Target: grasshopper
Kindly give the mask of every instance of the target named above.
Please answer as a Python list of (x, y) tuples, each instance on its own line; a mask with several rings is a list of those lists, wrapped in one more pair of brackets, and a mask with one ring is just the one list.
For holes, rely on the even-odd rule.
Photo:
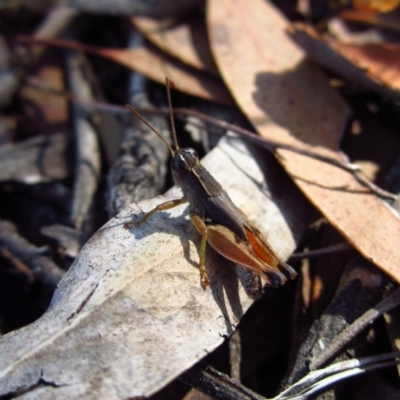
[(227, 259), (243, 266), (257, 274), (267, 285), (276, 287), (284, 284), (289, 276), (292, 280), (296, 275), (295, 269), (280, 260), (258, 229), (254, 227), (247, 217), (232, 201), (224, 189), (200, 163), (198, 153), (193, 148), (180, 148), (177, 139), (173, 115), (170, 89), (174, 87), (174, 82), (166, 78), (167, 92), (173, 138), (174, 148), (134, 109), (128, 105), (129, 110), (153, 131), (168, 147), (172, 156), (171, 166), (174, 183), (182, 189), (183, 197), (160, 204), (143, 216), (140, 220), (124, 223), (125, 228), (141, 225), (157, 212), (167, 210), (187, 202), (189, 203), (190, 217), (191, 221), (201, 236), (201, 242), (199, 254), (199, 268), (202, 286), (206, 289), (210, 284), (205, 267), (205, 256), (207, 243), (217, 252)]

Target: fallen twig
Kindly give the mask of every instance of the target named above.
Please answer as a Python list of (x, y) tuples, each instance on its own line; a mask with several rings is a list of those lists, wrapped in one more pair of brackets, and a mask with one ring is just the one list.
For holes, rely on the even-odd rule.
[[(266, 139), (257, 135), (253, 132), (235, 125), (194, 110), (183, 108), (174, 108), (174, 114), (178, 116), (193, 116), (215, 126), (238, 133), (242, 138), (269, 150), (274, 151), (277, 149), (284, 149), (289, 151), (322, 161), (342, 169), (350, 173), (364, 186), (377, 196), (384, 199), (394, 201), (397, 199), (397, 195), (387, 191), (379, 187), (369, 180), (362, 174), (360, 166), (354, 164), (341, 161), (337, 159), (319, 154), (309, 150), (302, 149), (298, 147)], [(31, 79), (29, 83), (41, 90), (49, 90), (54, 94), (62, 95), (79, 104), (89, 110), (100, 110), (117, 115), (126, 115), (128, 111), (125, 106), (113, 105), (97, 102), (85, 102), (69, 93), (56, 91), (39, 85)], [(161, 114), (168, 115), (169, 111), (165, 108), (154, 109), (146, 108), (136, 108), (141, 114)]]
[(348, 251), (352, 249), (351, 245), (350, 244), (346, 242), (342, 242), (334, 245), (314, 250), (295, 253), (290, 257), (289, 262), (293, 262), (301, 260), (305, 258), (312, 258), (319, 257), (324, 255), (342, 252)]
[(15, 225), (7, 221), (0, 220), (0, 245), (3, 249), (3, 255), (9, 255), (8, 259), (18, 260), (16, 265), (15, 261), (13, 264), (20, 268), (19, 262), (21, 262), (29, 268), (36, 279), (44, 284), (54, 288), (64, 275), (64, 271), (59, 268), (55, 263), (42, 253), (41, 249), (36, 247), (20, 236), (17, 232)]
[(335, 338), (322, 353), (313, 359), (310, 364), (310, 369), (314, 370), (325, 364), (327, 362), (333, 357), (359, 333), (372, 323), (376, 319), (384, 313), (392, 309), (400, 304), (400, 288), (398, 288), (375, 306), (356, 319), (353, 323), (346, 328), (337, 336)]

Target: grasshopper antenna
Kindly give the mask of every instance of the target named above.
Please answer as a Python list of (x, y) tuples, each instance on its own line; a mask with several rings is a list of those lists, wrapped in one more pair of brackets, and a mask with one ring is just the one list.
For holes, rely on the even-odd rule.
[(179, 150), (179, 147), (177, 139), (175, 126), (173, 112), (171, 97), (171, 88), (175, 88), (175, 86), (174, 82), (167, 77), (165, 79), (166, 83), (167, 93), (168, 102), (170, 117), (172, 134), (175, 148), (175, 150)]
[[(141, 121), (159, 137), (166, 145), (170, 151), (171, 155), (174, 156), (176, 152), (175, 151), (171, 146), (157, 130), (149, 123), (145, 120), (143, 116), (138, 113), (132, 106), (128, 105), (125, 106)], [(174, 139), (176, 142), (176, 137), (174, 133)]]

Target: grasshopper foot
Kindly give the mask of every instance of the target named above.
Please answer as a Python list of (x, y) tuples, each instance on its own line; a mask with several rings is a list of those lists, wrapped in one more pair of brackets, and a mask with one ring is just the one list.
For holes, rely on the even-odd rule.
[(124, 228), (126, 229), (130, 229), (132, 227), (138, 227), (140, 225), (140, 221), (128, 221), (130, 222), (125, 222), (123, 225)]
[(204, 289), (205, 289), (210, 286), (210, 282), (207, 276), (203, 277), (201, 277), (201, 284), (203, 288)]
[(288, 278), (292, 280), (296, 278), (297, 274), (297, 273), (290, 265), (283, 262), (280, 262), (279, 265), (278, 265), (282, 273)]
[(273, 287), (278, 287), (284, 285), (287, 281), (287, 279), (285, 275), (280, 272), (274, 270), (272, 271), (265, 272), (265, 274), (269, 282), (269, 285)]
[(297, 272), (289, 265), (285, 263), (281, 262), (278, 265), (280, 271), (275, 271), (277, 270), (267, 272), (265, 273), (269, 281), (271, 286), (276, 287), (284, 285), (287, 281), (287, 279), (293, 279), (297, 276)]
[(204, 266), (199, 265), (200, 274), (201, 280), (201, 284), (203, 288), (204, 289), (205, 289), (210, 286), (210, 281), (205, 271)]

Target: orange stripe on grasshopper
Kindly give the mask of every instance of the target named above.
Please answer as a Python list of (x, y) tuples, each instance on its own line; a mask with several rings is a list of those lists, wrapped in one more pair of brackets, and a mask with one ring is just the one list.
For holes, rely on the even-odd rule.
[(230, 230), (222, 225), (207, 225), (207, 241), (213, 249), (226, 258), (236, 263), (244, 266), (258, 274), (264, 281), (273, 286), (278, 286), (284, 284), (287, 280), (285, 276), (281, 273), (277, 267), (274, 269), (266, 263), (253, 252), (251, 247)]

